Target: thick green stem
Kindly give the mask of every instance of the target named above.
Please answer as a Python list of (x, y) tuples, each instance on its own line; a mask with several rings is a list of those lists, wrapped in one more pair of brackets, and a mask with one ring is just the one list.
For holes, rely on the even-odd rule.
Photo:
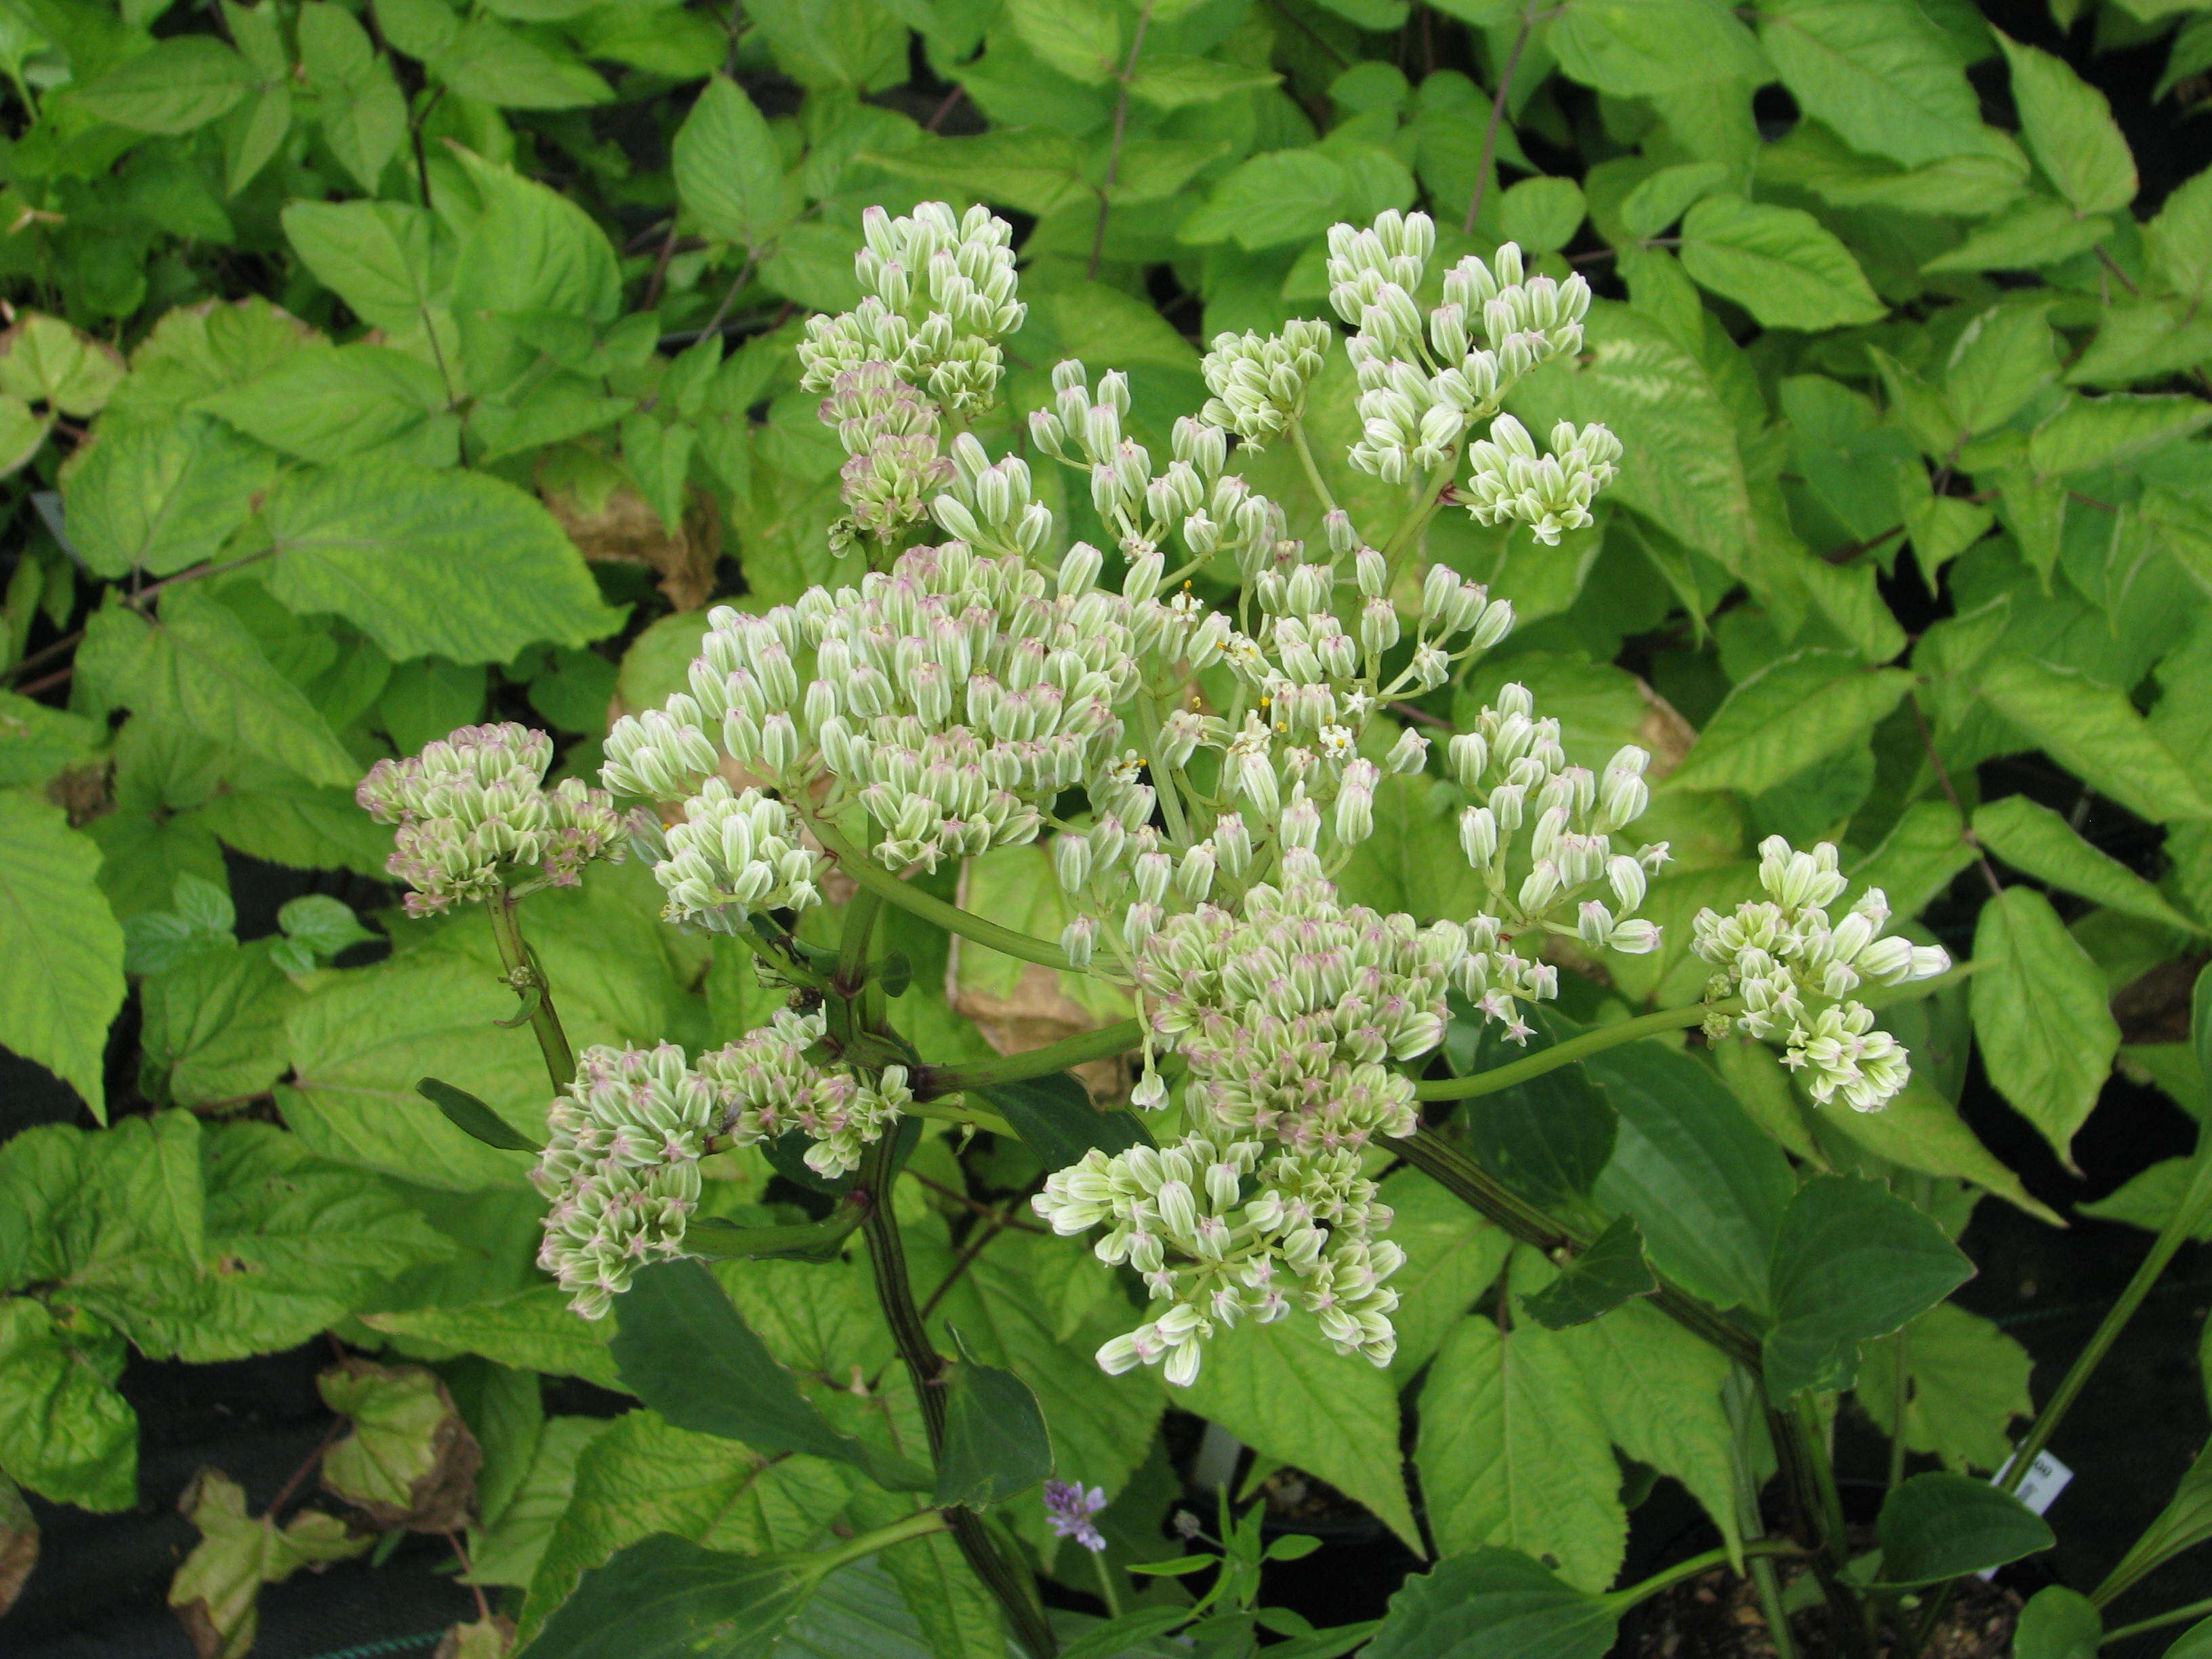
[(1612, 1048), (1703, 1023), (1709, 1013), (1727, 1014), (1739, 1005), (1729, 1001), (1664, 1010), (1601, 1027), (1536, 1052), (1512, 1063), (1467, 1076), (1419, 1083), (1416, 1087), (1416, 1097), (1425, 1100), (1470, 1099), (1509, 1088)]
[[(941, 1455), (946, 1425), (943, 1376), (946, 1363), (933, 1345), (914, 1297), (893, 1205), (896, 1136), (886, 1134), (871, 1147), (863, 1163), (859, 1185), (869, 1194), (869, 1209), (863, 1228), (880, 1307), (915, 1388), (933, 1462)], [(965, 1560), (999, 1602), (1011, 1628), (1035, 1659), (1054, 1659), (1058, 1646), (1025, 1568), (1006, 1558), (978, 1515), (963, 1508), (942, 1511)]]
[(1047, 1076), (1093, 1060), (1111, 1057), (1135, 1048), (1142, 1040), (1142, 1026), (1136, 1018), (1129, 1018), (1036, 1049), (995, 1059), (942, 1067), (927, 1067), (916, 1077), (914, 1087), (917, 1099), (928, 1100), (958, 1092)]
[(944, 1511), (925, 1508), (900, 1520), (858, 1535), (811, 1558), (809, 1563), (824, 1576), (849, 1563), (902, 1542), (946, 1530), (950, 1523)]
[(1291, 422), (1289, 428), (1295, 450), (1308, 482), (1325, 514), (1337, 510), (1337, 504), (1322, 475), (1306, 434), (1302, 416)]
[(825, 849), (837, 860), (840, 869), (860, 886), (887, 902), (949, 932), (1009, 956), (1066, 971), (1078, 971), (1076, 965), (1054, 945), (993, 923), (919, 890), (887, 872), (825, 822), (815, 818), (809, 823)]
[(1826, 1600), (1834, 1646), (1851, 1659), (1873, 1659), (1873, 1641), (1864, 1603), (1843, 1578), (1841, 1570), (1850, 1559), (1838, 1494), (1816, 1422), (1808, 1425), (1805, 1413), (1768, 1407), (1768, 1431), (1774, 1444), (1797, 1536), (1811, 1553), (1809, 1565)]
[[(1625, 1608), (1633, 1607), (1685, 1581), (1718, 1567), (1734, 1565), (1730, 1550), (1722, 1547), (1680, 1562), (1637, 1584), (1609, 1594), (1607, 1598)], [(1795, 1557), (1803, 1553), (1796, 1544), (1782, 1540), (1758, 1540), (1744, 1545), (1743, 1554), (1760, 1561), (1774, 1557)]]
[(1385, 592), (1395, 592), (1403, 557), (1419, 540), (1442, 503), (1442, 492), (1450, 483), (1459, 458), (1456, 449), (1429, 473), (1422, 486), (1419, 505), (1412, 511), (1381, 551), (1388, 569), (1389, 586)]
[(486, 901), (495, 942), (508, 980), (526, 1011), (554, 1090), (563, 1091), (574, 1081), (575, 1069), (573, 1053), (558, 1016), (550, 987), (531, 953), (520, 929), (515, 896), (503, 890)]
[[(1407, 1139), (1386, 1138), (1383, 1144), (1518, 1239), (1547, 1252), (1585, 1247), (1591, 1238), (1520, 1197), (1433, 1132), (1423, 1127)], [(1662, 1313), (1758, 1374), (1761, 1352), (1755, 1339), (1719, 1313), (1662, 1279), (1651, 1303)]]

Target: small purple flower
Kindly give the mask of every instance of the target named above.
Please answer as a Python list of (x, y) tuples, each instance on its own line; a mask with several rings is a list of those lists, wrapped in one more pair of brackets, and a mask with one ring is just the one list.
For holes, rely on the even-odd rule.
[(1107, 1506), (1108, 1500), (1102, 1488), (1093, 1487), (1086, 1491), (1080, 1484), (1054, 1480), (1046, 1481), (1042, 1494), (1048, 1523), (1056, 1534), (1074, 1539), (1079, 1545), (1095, 1553), (1105, 1551), (1106, 1540), (1091, 1518)]
[(1195, 1512), (1187, 1509), (1179, 1509), (1173, 1516), (1172, 1526), (1175, 1532), (1186, 1540), (1196, 1540), (1203, 1529), (1203, 1522)]

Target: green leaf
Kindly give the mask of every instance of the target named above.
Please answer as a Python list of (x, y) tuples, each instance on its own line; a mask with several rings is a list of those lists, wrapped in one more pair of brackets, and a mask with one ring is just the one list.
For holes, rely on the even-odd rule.
[(1008, 0), (1007, 10), (1016, 34), (1040, 59), (1060, 74), (1084, 84), (1101, 84), (1117, 74), (1125, 54), (1116, 9), (1089, 3), (1087, 0)]
[(324, 1486), (362, 1510), (382, 1531), (401, 1527), (417, 1532), (449, 1533), (465, 1524), (472, 1510), (474, 1479), (481, 1461), (480, 1449), (437, 1374), (418, 1365), (385, 1367), (355, 1357), (317, 1376), (318, 1389), (329, 1409), (349, 1419), (349, 1431), (324, 1453), (320, 1474)]
[(520, 1184), (526, 1164), (516, 1154), (495, 1151), (455, 1127), (415, 1089), (426, 1070), (489, 1103), (522, 1134), (543, 1138), (549, 1089), (535, 1046), (525, 1031), (496, 1029), (514, 1010), (514, 993), (491, 975), (456, 961), (430, 956), (326, 974), (289, 1017), (289, 1027), (296, 1077), (278, 1096), (284, 1119), (310, 1150), (337, 1161), (362, 1164), (433, 1186), (463, 1191)]
[(1705, 726), (1684, 763), (1667, 780), (1670, 787), (1696, 790), (1729, 789), (1748, 793), (1773, 788), (1805, 772), (1810, 765), (1858, 745), (1897, 706), (1912, 684), (1911, 674), (1898, 669), (1864, 670), (1852, 653), (1816, 648), (1790, 653), (1757, 671), (1735, 686)]
[(1644, 1302), (1631, 1301), (1599, 1320), (1559, 1333), (1559, 1345), (1574, 1362), (1611, 1440), (1630, 1456), (1677, 1480), (1698, 1499), (1732, 1548), (1740, 1543), (1734, 1464), (1734, 1431), (1721, 1393), (1734, 1368), (1720, 1352)]
[(551, 1284), (538, 1286), (481, 1303), (386, 1310), (364, 1315), (362, 1322), (375, 1330), (481, 1356), (502, 1364), (560, 1376), (573, 1376), (611, 1389), (623, 1385), (609, 1349), (610, 1327), (581, 1319), (570, 1309), (568, 1294)]
[(72, 91), (70, 100), (95, 117), (136, 131), (178, 136), (189, 133), (223, 115), (242, 100), (253, 81), (252, 72), (238, 53), (212, 34), (183, 33), (156, 41), (149, 52), (124, 62), (89, 85)]
[(431, 58), (427, 68), (457, 95), (501, 107), (529, 110), (564, 110), (605, 103), (614, 95), (604, 80), (583, 64), (554, 53), (491, 18), (477, 17), (465, 24), (456, 36)]
[(2014, 1452), (2009, 1426), (2014, 1418), (2033, 1414), (2028, 1384), (2032, 1364), (2027, 1352), (1990, 1322), (1946, 1302), (1930, 1309), (1897, 1334), (1869, 1345), (1856, 1395), (1884, 1434), (1898, 1434), (1898, 1350), (1902, 1346), (1907, 1389), (1902, 1431), (1910, 1450), (1938, 1455), (1953, 1468), (1997, 1469)]
[(1603, 1659), (1613, 1644), (1619, 1615), (1615, 1602), (1571, 1589), (1534, 1560), (1510, 1550), (1486, 1548), (1444, 1558), (1429, 1572), (1410, 1577), (1391, 1599), (1385, 1619), (1364, 1659)]
[(0, 787), (43, 787), (64, 769), (92, 760), (106, 736), (102, 726), (82, 715), (50, 707), (12, 692), (0, 692)]
[(1882, 1552), (1881, 1572), (1884, 1582), (1904, 1584), (1929, 1583), (1999, 1566), (2051, 1547), (2057, 1541), (2050, 1528), (2016, 1496), (1972, 1477), (1944, 1471), (1915, 1475), (1891, 1491), (1876, 1523)]
[(309, 894), (288, 902), (278, 909), (277, 921), (288, 941), (299, 945), (315, 962), (334, 957), (355, 945), (374, 940), (380, 936), (362, 927), (354, 911), (343, 902), (324, 895)]
[(1922, 264), (1923, 273), (2046, 269), (2087, 251), (2112, 232), (2112, 220), (2103, 216), (2079, 216), (2065, 204), (2042, 195), (2025, 198), (1977, 228), (1955, 247)]
[[(201, 407), (272, 449), (310, 461), (329, 465), (386, 445), (427, 465), (450, 464), (458, 451), (459, 420), (447, 412), (448, 390), (435, 368), (415, 356), (382, 346), (356, 343), (332, 350), (295, 353), (265, 376), (202, 401)], [(264, 484), (274, 468), (264, 468)]]
[(2057, 375), (2047, 298), (1995, 307), (1968, 323), (1952, 349), (1945, 377), (1945, 398), (1963, 432), (1978, 434), (2002, 426)]
[(2153, 266), (2178, 295), (2192, 301), (2202, 299), (2212, 285), (2212, 168), (2200, 173), (2174, 190), (2142, 231)]
[(476, 1096), (436, 1079), (424, 1078), (416, 1083), (415, 1091), (438, 1106), (447, 1120), (478, 1141), (499, 1150), (542, 1152), (542, 1145), (519, 1133)]
[(1473, 1155), (1485, 1168), (1519, 1192), (1545, 1206), (1586, 1199), (1613, 1152), (1617, 1136), (1617, 1117), (1607, 1101), (1579, 1068), (1569, 1066), (1540, 1075), (1522, 1085), (1469, 1101), (1460, 1112)]
[(2029, 435), (2028, 462), (2039, 476), (2051, 477), (2128, 463), (2212, 424), (2212, 406), (2189, 396), (2116, 393), (2092, 398), (2071, 398)]
[(1984, 149), (1987, 142), (1977, 98), (1958, 58), (1937, 26), (1907, 0), (1767, 0), (1760, 35), (1766, 54), (1802, 110), (1832, 128), (1858, 151), (1887, 156), (1908, 167)]
[(2014, 1637), (2014, 1659), (2095, 1659), (2104, 1637), (2103, 1620), (2096, 1607), (2080, 1593), (2060, 1584), (2051, 1584), (2035, 1593), (2021, 1612)]
[(100, 851), (89, 838), (69, 828), (66, 813), (30, 790), (0, 789), (0, 955), (10, 966), (0, 977), (0, 1043), (52, 1071), (85, 1099), (97, 1118), (106, 1121), (103, 1066), (107, 1030), (125, 997), (123, 934), (96, 883)]
[(1726, 1086), (1701, 1061), (1646, 1042), (1594, 1056), (1585, 1067), (1621, 1115), (1618, 1146), (1596, 1191), (1601, 1200), (1634, 1217), (1655, 1266), (1721, 1304), (1762, 1308), (1767, 1302), (1770, 1255), (1796, 1186), (1787, 1160), (1745, 1113)]
[(1332, 1351), (1307, 1321), (1286, 1320), (1267, 1324), (1243, 1323), (1212, 1338), (1197, 1381), (1182, 1394), (1182, 1403), (1255, 1447), (1263, 1459), (1291, 1463), (1328, 1481), (1364, 1505), (1409, 1545), (1419, 1536), (1405, 1492), (1399, 1447), (1399, 1402), (1387, 1374)]
[(125, 1362), (125, 1345), (108, 1327), (87, 1317), (65, 1324), (35, 1299), (0, 1298), (0, 1465), (15, 1480), (52, 1501), (110, 1511), (131, 1508), (137, 1502), (137, 1425), (134, 1411), (114, 1386)]
[(2070, 1141), (2094, 1107), (2118, 1047), (2121, 1034), (2108, 1006), (2102, 975), (2040, 894), (2014, 886), (1990, 898), (1979, 913), (1973, 955), (1978, 969), (1969, 985), (1972, 1022), (1990, 1079), (2070, 1164)]
[(122, 356), (112, 347), (76, 330), (58, 318), (34, 312), (19, 312), (19, 320), (0, 335), (0, 389), (28, 403), (46, 403), (52, 410), (82, 419), (99, 413), (127, 373)]
[(1206, 204), (1184, 221), (1176, 235), (1185, 244), (1204, 245), (1232, 240), (1241, 247), (1251, 252), (1303, 241), (1328, 229), (1339, 217), (1340, 204), (1351, 182), (1345, 167), (1333, 156), (1314, 149), (1288, 149), (1264, 152), (1243, 162), (1216, 183)]
[(1498, 1545), (1554, 1561), (1566, 1583), (1593, 1593), (1609, 1585), (1622, 1560), (1627, 1522), (1620, 1500), (1620, 1469), (1611, 1451), (1610, 1437), (1571, 1353), (1551, 1331), (1527, 1326), (1503, 1334), (1492, 1321), (1477, 1315), (1463, 1321), (1433, 1361), (1421, 1394), (1421, 1432), (1416, 1455), (1437, 1545), (1448, 1555)]
[(1125, 1108), (1103, 1112), (1092, 1104), (1087, 1090), (1073, 1074), (1060, 1072), (1043, 1078), (989, 1085), (972, 1091), (1003, 1117), (1048, 1170), (1066, 1169), (1094, 1148), (1113, 1155), (1139, 1145), (1157, 1144), (1140, 1120)]
[(2010, 652), (1992, 657), (1979, 671), (1979, 689), (1992, 708), (2035, 744), (2103, 794), (2154, 822), (2212, 817), (2212, 807), (2180, 760), (2163, 744), (2120, 690), (2079, 672)]
[(334, 611), (364, 629), (394, 660), (434, 654), (461, 663), (508, 660), (530, 644), (544, 641), (577, 647), (617, 628), (622, 614), (605, 606), (583, 561), (550, 514), (515, 486), (482, 473), (433, 471), (392, 460), (364, 459), (283, 480), (264, 509), (276, 553), (270, 588), (295, 610)]
[(1717, 82), (1768, 79), (1766, 64), (1756, 40), (1727, 9), (1709, 0), (1571, 0), (1552, 26), (1547, 41), (1566, 76), (1604, 93), (1628, 97), (1668, 94)]
[(1642, 179), (1621, 201), (1618, 210), (1624, 229), (1637, 237), (1655, 237), (1681, 217), (1690, 206), (1727, 184), (1731, 169), (1719, 161), (1681, 162), (1660, 168)]
[(252, 512), (256, 496), (273, 482), (276, 457), (206, 415), (187, 415), (178, 421), (104, 422), (95, 440), (79, 450), (64, 471), (63, 484), (70, 539), (94, 574), (117, 578), (136, 568), (163, 576), (212, 558)]
[(2212, 1443), (2209, 1443), (2179, 1481), (2173, 1497), (2094, 1591), (2093, 1599), (2103, 1606), (2166, 1560), (2212, 1539)]
[(790, 217), (794, 207), (777, 145), (766, 121), (746, 93), (723, 75), (712, 76), (678, 132), (671, 149), (673, 176), (683, 203), (714, 235), (752, 249), (760, 248)]
[(901, 1480), (911, 1473), (880, 1465), (863, 1443), (834, 1430), (757, 1336), (707, 1269), (694, 1261), (656, 1262), (638, 1271), (629, 1289), (615, 1300), (617, 1330), (610, 1350), (625, 1387), (675, 1427), (742, 1442), (763, 1455), (804, 1453), (851, 1463), (879, 1480)]
[(1528, 253), (1553, 252), (1568, 245), (1585, 217), (1584, 198), (1580, 186), (1570, 178), (1537, 177), (1522, 180), (1504, 191), (1498, 200), (1499, 228), (1506, 239), (1516, 242)]
[(1809, 1102), (1822, 1123), (1881, 1158), (1923, 1174), (1959, 1178), (1972, 1182), (2053, 1226), (2064, 1225), (2063, 1218), (2030, 1194), (2017, 1176), (1984, 1146), (1957, 1111), (1917, 1066), (1914, 1077), (1879, 1111), (1862, 1113), (1832, 1103), (1825, 1107)]
[(1644, 1256), (1641, 1237), (1630, 1217), (1617, 1217), (1585, 1250), (1575, 1255), (1552, 1284), (1522, 1299), (1523, 1309), (1547, 1329), (1559, 1330), (1597, 1320), (1631, 1299), (1653, 1293), (1658, 1286)]
[(77, 668), (111, 697), (147, 719), (179, 727), (261, 757), (318, 783), (350, 787), (362, 769), (301, 690), (273, 665), (237, 615), (194, 586), (184, 586), (164, 593), (158, 618), (150, 623), (126, 607), (113, 605), (93, 617), (77, 657)]
[[(1273, 70), (1216, 58), (1164, 53), (1148, 53), (1139, 58), (1138, 71), (1128, 84), (1132, 96), (1158, 109), (1171, 111), (1195, 104), (1214, 103), (1237, 94), (1264, 89), (1275, 84), (1282, 78)], [(1128, 156), (1125, 145), (1125, 170)]]
[(1084, 179), (1082, 148), (1066, 136), (1044, 131), (988, 132), (971, 137), (933, 139), (902, 154), (866, 152), (858, 159), (899, 175), (996, 205), (1042, 216), (1073, 202), (1094, 198)]
[(2039, 49), (2016, 42), (2000, 30), (1991, 30), (2010, 67), (2012, 92), (2020, 112), (2025, 143), (2045, 173), (2080, 215), (2108, 212), (2124, 208), (2134, 200), (2138, 186), (2136, 165), (2102, 92), (2084, 83), (2067, 64)]
[[(850, 1479), (832, 1464), (804, 1456), (766, 1460), (734, 1443), (674, 1429), (650, 1411), (623, 1415), (589, 1445), (578, 1459), (573, 1498), (550, 1539), (518, 1622), (520, 1640), (526, 1644), (582, 1575), (623, 1547), (655, 1534), (674, 1534), (706, 1548), (757, 1555), (812, 1548), (851, 1498)], [(635, 1649), (622, 1649), (610, 1659), (635, 1659)]]
[(179, 1500), (179, 1508), (203, 1535), (178, 1569), (167, 1598), (198, 1646), (219, 1659), (242, 1659), (254, 1646), (258, 1627), (257, 1595), (264, 1584), (283, 1583), (302, 1567), (313, 1568), (363, 1553), (374, 1541), (369, 1534), (356, 1534), (337, 1516), (314, 1510), (298, 1511), (280, 1530), (270, 1517), (249, 1517), (242, 1488), (211, 1467), (202, 1469)]
[(402, 203), (361, 201), (337, 203), (297, 201), (287, 204), (281, 217), (286, 238), (315, 277), (337, 294), (362, 321), (395, 334), (422, 328), (432, 310), (444, 307), (450, 296), (452, 252), (434, 216), (427, 210)]
[(507, 316), (540, 311), (611, 323), (623, 310), (623, 285), (617, 260), (603, 231), (582, 208), (546, 186), (467, 150), (453, 150), (481, 199), (483, 210), (463, 237), (453, 274), (453, 301), (457, 309)]
[(940, 1506), (957, 1504), (977, 1510), (1011, 1498), (1044, 1480), (1053, 1473), (1054, 1461), (1047, 1425), (1036, 1396), (1013, 1371), (976, 1362), (954, 1326), (950, 1332), (961, 1356), (951, 1372), (945, 1399), (945, 1425), (933, 1501)]
[(1403, 1167), (1382, 1182), (1378, 1197), (1395, 1212), (1389, 1235), (1406, 1250), (1407, 1261), (1389, 1283), (1400, 1297), (1393, 1319), (1399, 1343), (1390, 1369), (1400, 1378), (1408, 1378), (1429, 1360), (1480, 1294), (1493, 1284), (1512, 1246), (1511, 1237), (1421, 1172)]
[(1874, 321), (1887, 313), (1844, 245), (1810, 215), (1798, 210), (1746, 202), (1738, 197), (1712, 196), (1697, 202), (1684, 216), (1680, 258), (1685, 269), (1699, 284), (1744, 307), (1759, 323), (1770, 327), (1817, 330)]
[[(522, 1427), (516, 1437), (526, 1442), (513, 1462), (514, 1478), (494, 1491), (489, 1467), (478, 1482), (483, 1516), (471, 1540), (469, 1583), (526, 1589), (534, 1575), (553, 1530), (573, 1495), (577, 1464), (584, 1450), (612, 1425), (609, 1419), (556, 1415)], [(535, 1403), (540, 1384), (533, 1376), (525, 1382), (528, 1399)]]
[(2201, 927), (2169, 905), (2154, 886), (2086, 842), (2062, 815), (2022, 794), (1982, 805), (1972, 815), (1975, 837), (2003, 860), (2032, 877), (2120, 912), (2185, 932), (2202, 933)]
[[(299, 994), (264, 947), (220, 948), (194, 951), (149, 977), (142, 988), (143, 1067), (142, 1073), (161, 1077), (162, 1098), (187, 1107), (245, 1101), (260, 1094), (289, 1067), (284, 1023)], [(133, 918), (132, 930), (153, 918)]]
[(1897, 1330), (1973, 1275), (1972, 1265), (1934, 1221), (1875, 1182), (1850, 1177), (1818, 1176), (1808, 1181), (1791, 1200), (1775, 1242), (1771, 1294), (1775, 1322), (1764, 1341), (1767, 1391), (1778, 1405), (1804, 1389), (1832, 1390), (1850, 1387), (1858, 1370), (1860, 1344)]
[(604, 1565), (584, 1573), (574, 1593), (552, 1615), (529, 1645), (532, 1659), (773, 1659), (783, 1636), (811, 1594), (819, 1573), (803, 1557), (741, 1556), (702, 1548), (685, 1540), (665, 1534), (651, 1536), (619, 1552)]

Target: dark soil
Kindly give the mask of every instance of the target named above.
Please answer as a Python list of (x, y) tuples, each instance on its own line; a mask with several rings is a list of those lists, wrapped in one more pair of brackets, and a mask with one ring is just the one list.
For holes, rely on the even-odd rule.
[[(1778, 1649), (1753, 1583), (1720, 1567), (1666, 1592), (1632, 1613), (1615, 1652), (1619, 1659), (1777, 1659)], [(1999, 1659), (2008, 1653), (2021, 1603), (2015, 1593), (1993, 1584), (1970, 1582), (1970, 1587), (1955, 1595), (1931, 1642), (1920, 1650), (1924, 1659)], [(1798, 1659), (1835, 1659), (1826, 1606), (1817, 1605), (1790, 1615), (1790, 1632)], [(1890, 1659), (1899, 1650), (1892, 1643), (1878, 1650), (1878, 1659)], [(1801, 1569), (1784, 1568), (1781, 1575), (1786, 1586)]]

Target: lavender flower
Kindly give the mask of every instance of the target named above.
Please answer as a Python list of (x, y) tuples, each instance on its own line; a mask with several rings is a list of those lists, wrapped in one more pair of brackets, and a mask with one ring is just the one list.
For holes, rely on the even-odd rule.
[(1072, 1539), (1093, 1553), (1103, 1553), (1108, 1546), (1091, 1517), (1105, 1508), (1109, 1500), (1101, 1487), (1085, 1488), (1079, 1483), (1051, 1480), (1045, 1482), (1042, 1493), (1048, 1524), (1056, 1534)]

